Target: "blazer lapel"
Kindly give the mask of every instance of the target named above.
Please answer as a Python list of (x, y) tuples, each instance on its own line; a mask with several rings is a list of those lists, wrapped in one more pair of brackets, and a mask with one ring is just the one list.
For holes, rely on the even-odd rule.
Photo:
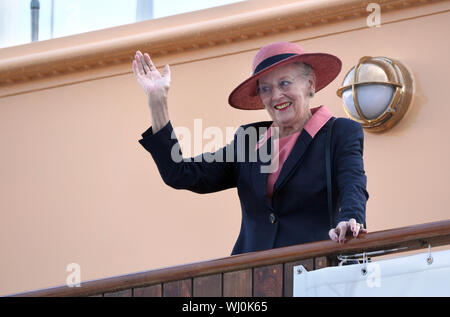
[(267, 197), (267, 186), (268, 176), (270, 172), (271, 157), (272, 142), (272, 138), (270, 138), (265, 142), (264, 142), (256, 152), (256, 162), (251, 163), (251, 172), (253, 183), (254, 188), (256, 193), (263, 196), (263, 199), (270, 208), (271, 205), (269, 200)]
[(303, 129), (298, 138), (291, 152), (286, 160), (283, 165), (280, 173), (277, 180), (274, 185), (273, 196), (279, 188), (288, 180), (293, 171), (295, 171), (296, 167), (300, 165), (303, 157), (309, 146), (312, 140), (312, 138), (308, 132)]

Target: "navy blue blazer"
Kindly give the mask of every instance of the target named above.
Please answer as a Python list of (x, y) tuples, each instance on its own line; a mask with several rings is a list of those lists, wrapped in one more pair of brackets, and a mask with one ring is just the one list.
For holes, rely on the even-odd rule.
[[(198, 193), (209, 193), (236, 187), (238, 192), (242, 210), (242, 220), (240, 232), (231, 255), (329, 239), (328, 233), (330, 229), (327, 200), (325, 156), (326, 132), (330, 122), (330, 119), (313, 138), (303, 129), (282, 168), (273, 190), (272, 204), (266, 196), (267, 173), (261, 173), (261, 167), (269, 165), (266, 153), (271, 153), (272, 143), (270, 139), (256, 151), (254, 137), (250, 137), (251, 133), (244, 133), (248, 127), (254, 127), (257, 134), (256, 142), (273, 121), (258, 122), (242, 126), (237, 131), (232, 142), (215, 152), (212, 160), (211, 153), (204, 153), (194, 158), (181, 159), (181, 150), (170, 122), (155, 134), (150, 128), (142, 134), (142, 139), (138, 141), (152, 156), (164, 182), (175, 189), (185, 189)], [(334, 224), (354, 218), (365, 225), (365, 216), (366, 202), (369, 196), (366, 190), (366, 178), (363, 163), (363, 143), (364, 135), (360, 124), (345, 118), (340, 118), (334, 123), (332, 141), (333, 196)], [(178, 159), (173, 159), (174, 154), (179, 155)]]

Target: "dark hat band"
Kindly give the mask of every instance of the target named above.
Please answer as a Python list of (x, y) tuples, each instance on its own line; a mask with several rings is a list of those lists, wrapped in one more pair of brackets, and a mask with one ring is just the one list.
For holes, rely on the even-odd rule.
[(274, 64), (290, 57), (298, 55), (298, 54), (289, 53), (287, 54), (280, 54), (272, 56), (264, 60), (256, 67), (254, 72), (253, 75), (254, 75), (266, 68)]

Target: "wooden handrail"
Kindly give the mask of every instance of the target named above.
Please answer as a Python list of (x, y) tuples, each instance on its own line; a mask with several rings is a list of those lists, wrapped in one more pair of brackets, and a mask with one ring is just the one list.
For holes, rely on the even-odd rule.
[(88, 296), (157, 284), (214, 274), (234, 271), (319, 257), (323, 256), (334, 257), (340, 254), (350, 254), (400, 248), (399, 252), (409, 251), (424, 248), (431, 244), (433, 247), (450, 244), (450, 220), (441, 221), (363, 234), (356, 239), (349, 237), (345, 244), (340, 245), (330, 240), (310, 243), (232, 256), (213, 260), (177, 266), (126, 275), (91, 281), (83, 282), (80, 287), (73, 287), (63, 286), (16, 294), (12, 296), (31, 296), (35, 297), (54, 296)]

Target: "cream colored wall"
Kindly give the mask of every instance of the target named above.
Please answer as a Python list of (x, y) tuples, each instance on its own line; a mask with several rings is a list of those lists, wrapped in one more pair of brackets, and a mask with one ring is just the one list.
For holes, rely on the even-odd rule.
[[(80, 264), (82, 281), (229, 256), (240, 228), (240, 207), (236, 190), (204, 195), (171, 189), (164, 184), (151, 157), (137, 141), (150, 124), (150, 115), (143, 93), (131, 74), (129, 65), (115, 66), (114, 76), (0, 98), (0, 143), (2, 150), (0, 160), (0, 213), (0, 250), (1, 254), (0, 295), (66, 284), (66, 266), (73, 262)], [(227, 98), (230, 91), (250, 74), (251, 61), (258, 48), (269, 42), (283, 40), (295, 41), (310, 51), (325, 51), (339, 56), (343, 62), (343, 71), (333, 83), (313, 99), (313, 105), (325, 104), (338, 116), (345, 116), (340, 100), (335, 93), (347, 71), (364, 55), (385, 56), (399, 59), (412, 70), (417, 85), (413, 104), (403, 120), (389, 132), (379, 135), (365, 134), (365, 164), (370, 196), (367, 209), (367, 223), (371, 231), (447, 219), (450, 196), (446, 192), (450, 171), (448, 164), (450, 153), (448, 120), (450, 116), (448, 83), (450, 43), (444, 32), (450, 28), (448, 2), (383, 15), (381, 28), (366, 28), (365, 18), (261, 38), (191, 53), (191, 61), (186, 62), (184, 54), (155, 59), (156, 64), (172, 63), (172, 84), (169, 97), (170, 116), (174, 126), (194, 127), (194, 119), (201, 118), (203, 127), (217, 126), (223, 129), (254, 121), (269, 120), (265, 111), (244, 112), (227, 106)]]

